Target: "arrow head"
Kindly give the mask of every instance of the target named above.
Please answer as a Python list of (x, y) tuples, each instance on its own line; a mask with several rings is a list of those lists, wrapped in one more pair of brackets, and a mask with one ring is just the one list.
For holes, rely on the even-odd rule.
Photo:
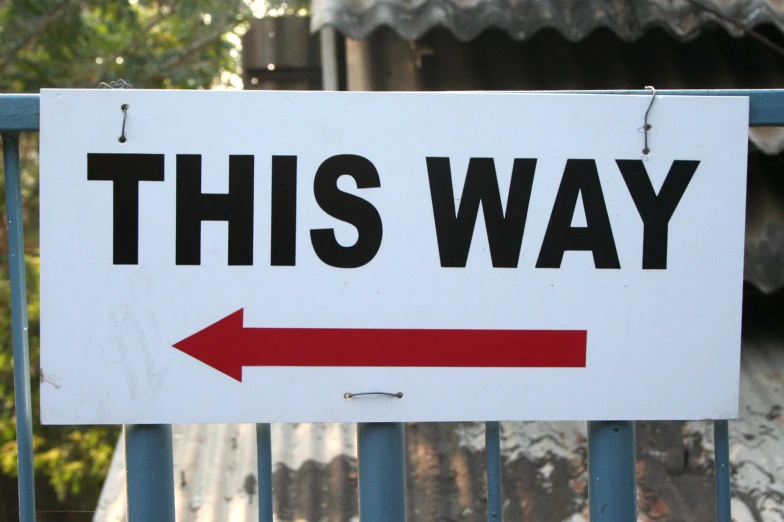
[(240, 309), (173, 345), (173, 347), (219, 371), (241, 382), (242, 378), (242, 362), (238, 356), (243, 344), (243, 315), (244, 309)]

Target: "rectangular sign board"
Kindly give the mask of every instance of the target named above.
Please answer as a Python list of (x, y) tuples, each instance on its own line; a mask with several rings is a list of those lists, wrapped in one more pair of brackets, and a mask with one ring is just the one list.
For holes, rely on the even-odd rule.
[(649, 154), (644, 155), (643, 121), (651, 96), (501, 93), (383, 93), (46, 90), (41, 93), (41, 421), (52, 424), (381, 421), (702, 419), (736, 417), (738, 402), (748, 114), (748, 98), (657, 96), (649, 114)]

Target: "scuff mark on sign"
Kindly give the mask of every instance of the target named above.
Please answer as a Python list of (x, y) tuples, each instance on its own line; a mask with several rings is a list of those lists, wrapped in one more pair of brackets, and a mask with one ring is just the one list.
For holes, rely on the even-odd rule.
[(58, 375), (50, 374), (45, 374), (43, 367), (40, 370), (40, 383), (42, 384), (46, 383), (51, 385), (57, 390), (61, 389), (62, 385), (62, 379)]

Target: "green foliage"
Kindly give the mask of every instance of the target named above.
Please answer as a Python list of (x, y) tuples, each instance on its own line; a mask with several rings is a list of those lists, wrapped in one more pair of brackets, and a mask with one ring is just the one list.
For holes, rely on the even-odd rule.
[[(308, 2), (230, 0), (9, 0), (0, 4), (0, 92), (35, 92), (44, 87), (95, 88), (100, 83), (123, 78), (137, 88), (204, 88), (236, 86), (239, 72), (238, 47), (250, 17), (260, 11), (282, 14), (307, 8)], [(39, 369), (39, 334), (38, 163), (38, 135), (22, 135), (21, 143), (27, 283), (37, 499), (40, 510), (93, 510), (120, 430), (116, 426), (99, 427), (40, 426), (38, 409), (41, 375)], [(0, 226), (0, 500), (0, 520), (16, 519), (16, 435), (11, 338), (10, 295), (8, 276), (8, 242), (4, 222)], [(0, 182), (0, 219), (5, 220), (4, 188)], [(45, 520), (70, 521), (68, 513)]]
[(13, 0), (0, 3), (0, 37), (3, 43), (0, 53), (0, 92), (36, 91), (45, 87), (97, 87), (100, 82), (123, 78), (137, 88), (208, 88), (217, 83), (226, 83), (226, 73), (236, 73), (238, 35), (242, 33), (251, 10), (242, 0), (129, 0)]

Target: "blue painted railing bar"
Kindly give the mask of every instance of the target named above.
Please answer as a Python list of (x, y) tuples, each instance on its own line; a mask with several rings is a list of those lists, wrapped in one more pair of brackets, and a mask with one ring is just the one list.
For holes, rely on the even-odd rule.
[(359, 481), (359, 502), (360, 522), (404, 522), (406, 518), (405, 461), (405, 440), (404, 423), (362, 423), (357, 425)]
[(174, 522), (174, 483), (172, 449), (172, 432), (171, 425), (124, 425), (126, 465), (127, 510), (127, 522)]
[(714, 425), (715, 469), (716, 497), (717, 522), (731, 522), (731, 500), (730, 477), (729, 445), (728, 420), (715, 420)]
[[(750, 100), (749, 126), (779, 126), (784, 125), (784, 104), (781, 100), (784, 95), (784, 89), (738, 90), (675, 90), (657, 89), (657, 95), (719, 96), (748, 96)], [(9, 94), (0, 96), (0, 131), (37, 131), (39, 127), (39, 94)], [(586, 94), (627, 94), (650, 95), (651, 91), (640, 89), (641, 90), (549, 91), (544, 92), (566, 92)]]
[(39, 131), (40, 107), (40, 96), (37, 94), (4, 94), (0, 96), (0, 131), (4, 132)]
[[(19, 143), (19, 134), (14, 132), (2, 132), (4, 158), (9, 261), (10, 275), (14, 376), (15, 407), (17, 424), (18, 473), (20, 518), (20, 522), (34, 522), (36, 518), (32, 434), (32, 419), (26, 287), (25, 260)], [(6, 114), (0, 112), (3, 116), (1, 125), (5, 126)]]
[(632, 421), (596, 421), (588, 423), (589, 502), (590, 522), (628, 522), (637, 520), (636, 466), (635, 455), (635, 427)]
[(272, 476), (271, 437), (271, 428), (269, 423), (258, 423), (256, 428), (257, 461), (258, 489), (259, 522), (273, 522)]
[[(757, 90), (674, 90), (656, 89), (656, 95), (707, 96), (748, 96), (750, 102), (749, 127), (766, 126), (779, 126), (784, 125), (784, 105), (782, 101), (784, 94), (784, 90), (779, 89)], [(600, 91), (547, 91), (552, 92), (567, 92), (583, 94), (615, 94), (652, 95), (650, 90), (604, 90)]]
[(486, 467), (487, 471), (487, 517), (489, 522), (502, 522), (502, 465), (500, 451), (500, 421), (485, 422)]

